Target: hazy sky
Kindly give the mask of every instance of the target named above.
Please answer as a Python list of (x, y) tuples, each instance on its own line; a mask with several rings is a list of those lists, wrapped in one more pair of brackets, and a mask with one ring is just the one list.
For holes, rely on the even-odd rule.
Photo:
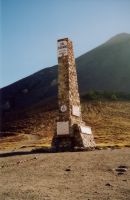
[(2, 13), (0, 18), (2, 26), (0, 28), (2, 39), (2, 60), (0, 68), (1, 75), (0, 82), (0, 88), (14, 82), (35, 72), (43, 68), (52, 66), (57, 64), (57, 39), (68, 37), (73, 41), (75, 54), (76, 57), (92, 49), (101, 44), (116, 34), (124, 32), (130, 33), (130, 0), (1, 0), (0, 4)]

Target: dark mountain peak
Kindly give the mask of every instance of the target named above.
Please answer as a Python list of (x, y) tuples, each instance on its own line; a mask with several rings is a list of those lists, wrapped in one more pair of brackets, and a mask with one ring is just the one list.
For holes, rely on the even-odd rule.
[(117, 43), (124, 42), (128, 40), (130, 40), (130, 34), (128, 33), (122, 33), (118, 34), (111, 38), (106, 42), (106, 44), (111, 43)]

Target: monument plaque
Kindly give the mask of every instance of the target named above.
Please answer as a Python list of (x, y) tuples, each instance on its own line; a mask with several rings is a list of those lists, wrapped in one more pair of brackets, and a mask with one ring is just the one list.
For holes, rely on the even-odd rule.
[(61, 108), (61, 112), (63, 112), (67, 111), (67, 106), (66, 105), (62, 105)]
[(79, 106), (72, 106), (72, 114), (79, 117), (80, 115), (80, 110)]
[(57, 122), (57, 135), (65, 135), (69, 134), (69, 122), (68, 121), (66, 122)]
[(93, 134), (92, 133), (91, 127), (87, 126), (80, 126), (81, 133), (89, 134)]

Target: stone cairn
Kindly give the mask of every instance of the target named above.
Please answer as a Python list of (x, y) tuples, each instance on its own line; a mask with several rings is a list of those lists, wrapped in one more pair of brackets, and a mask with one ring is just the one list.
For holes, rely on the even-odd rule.
[(56, 150), (68, 150), (76, 148), (92, 148), (96, 145), (95, 144), (92, 132), (91, 127), (85, 125), (85, 122), (82, 121), (81, 107), (80, 103), (80, 99), (78, 89), (77, 77), (75, 60), (73, 51), (73, 47), (72, 42), (67, 38), (65, 38), (63, 39), (58, 40), (58, 92), (59, 114), (56, 129), (52, 142), (52, 147), (56, 148)]

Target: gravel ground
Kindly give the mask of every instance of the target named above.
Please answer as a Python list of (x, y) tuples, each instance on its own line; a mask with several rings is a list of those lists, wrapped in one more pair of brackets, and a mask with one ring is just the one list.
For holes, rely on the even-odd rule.
[(24, 155), (15, 155), (0, 158), (0, 200), (130, 200), (130, 149), (128, 148), (111, 150), (112, 149), (103, 150), (98, 150), (86, 152), (76, 152), (54, 153), (47, 153)]

